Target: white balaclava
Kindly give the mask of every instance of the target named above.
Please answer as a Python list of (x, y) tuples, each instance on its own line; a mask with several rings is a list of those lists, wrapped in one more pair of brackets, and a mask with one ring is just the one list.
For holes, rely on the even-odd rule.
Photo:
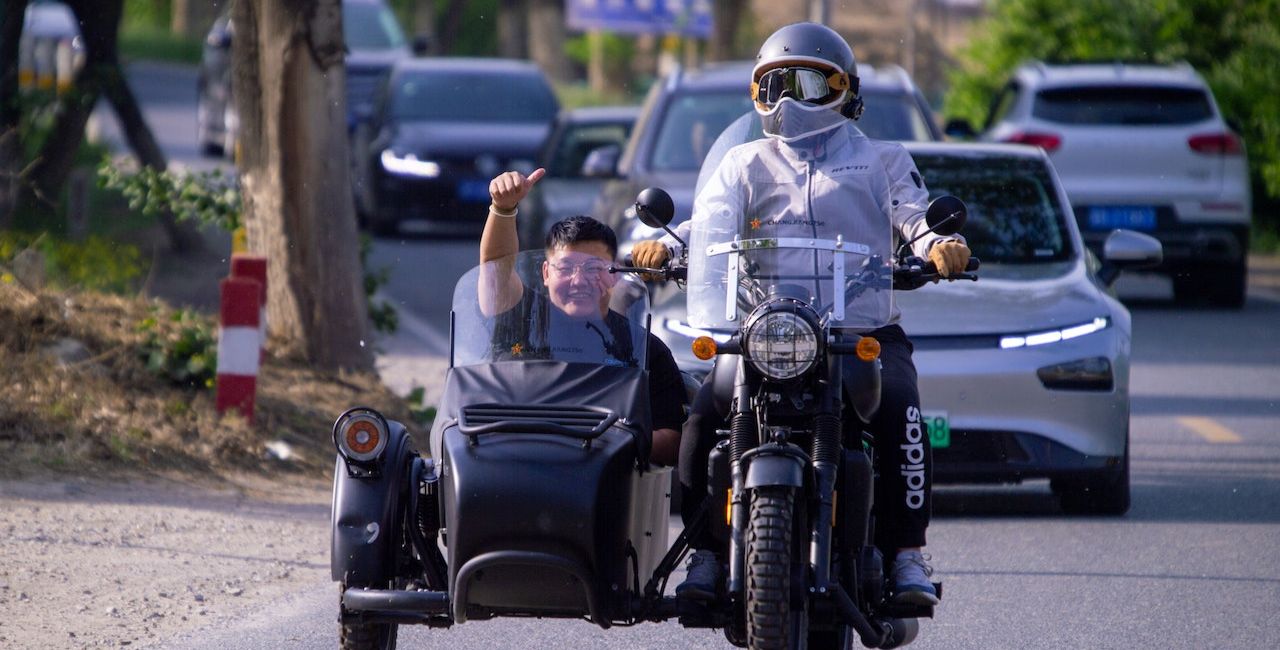
[(848, 120), (838, 110), (845, 100), (847, 89), (830, 102), (822, 105), (811, 105), (800, 102), (790, 97), (785, 97), (780, 100), (768, 111), (761, 111), (757, 106), (757, 112), (761, 115), (762, 127), (765, 134), (788, 144), (835, 129)]

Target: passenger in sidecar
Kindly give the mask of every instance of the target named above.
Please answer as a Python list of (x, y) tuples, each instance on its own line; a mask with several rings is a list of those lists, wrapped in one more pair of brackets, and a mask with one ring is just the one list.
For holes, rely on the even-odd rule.
[[(552, 226), (545, 250), (516, 254), (515, 203), (539, 175), (504, 174), (491, 185), (494, 200), (481, 244), (481, 265), (460, 279), (454, 294), (450, 368), (431, 438), (431, 458), (421, 458), (402, 427), (369, 410), (354, 409), (338, 420), (334, 433), (340, 456), (335, 474), (332, 576), (344, 584), (341, 612), (344, 647), (389, 647), (399, 623), (440, 625), (505, 615), (587, 618), (603, 627), (637, 620), (644, 585), (667, 553), (670, 472), (678, 447), (686, 388), (669, 350), (648, 331), (647, 294), (642, 283), (608, 273), (617, 247), (612, 231), (590, 217), (573, 218)], [(503, 193), (503, 177), (524, 191)]]

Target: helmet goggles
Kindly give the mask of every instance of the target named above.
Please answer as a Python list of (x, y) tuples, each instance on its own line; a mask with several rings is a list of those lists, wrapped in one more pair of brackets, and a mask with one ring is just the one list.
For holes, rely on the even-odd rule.
[(786, 97), (814, 105), (823, 105), (835, 100), (844, 91), (850, 89), (850, 76), (842, 71), (828, 72), (813, 67), (797, 66), (789, 66), (770, 69), (762, 75), (759, 80), (752, 83), (752, 96), (754, 101), (766, 107), (771, 107)]

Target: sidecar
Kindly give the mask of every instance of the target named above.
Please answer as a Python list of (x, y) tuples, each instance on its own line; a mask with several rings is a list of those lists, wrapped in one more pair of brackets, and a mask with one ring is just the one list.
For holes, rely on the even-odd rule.
[[(335, 469), (331, 577), (342, 584), (341, 611), (344, 647), (391, 647), (399, 624), (447, 625), (497, 616), (583, 617), (602, 627), (637, 620), (642, 584), (651, 579), (667, 551), (670, 471), (648, 463), (651, 438), (646, 360), (648, 317), (644, 285), (622, 279), (614, 289), (606, 318), (588, 325), (547, 312), (550, 303), (541, 295), (541, 253), (523, 253), (502, 268), (480, 266), (463, 277), (455, 290), (451, 361), (427, 456), (422, 455), (404, 427), (367, 408), (350, 409), (335, 424), (334, 436), (339, 455)], [(525, 286), (521, 302), (510, 310), (485, 309), (486, 282), (510, 268)]]

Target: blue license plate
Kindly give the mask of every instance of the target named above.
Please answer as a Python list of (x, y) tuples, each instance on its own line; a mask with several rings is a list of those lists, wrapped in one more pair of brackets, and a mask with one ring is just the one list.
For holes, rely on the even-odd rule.
[(489, 187), (489, 182), (482, 180), (463, 180), (458, 183), (457, 188), (457, 195), (460, 200), (466, 202), (487, 202), (490, 200)]
[(1088, 208), (1088, 225), (1091, 230), (1105, 230), (1119, 228), (1138, 230), (1154, 230), (1156, 226), (1156, 211), (1154, 207), (1146, 206), (1099, 206)]

